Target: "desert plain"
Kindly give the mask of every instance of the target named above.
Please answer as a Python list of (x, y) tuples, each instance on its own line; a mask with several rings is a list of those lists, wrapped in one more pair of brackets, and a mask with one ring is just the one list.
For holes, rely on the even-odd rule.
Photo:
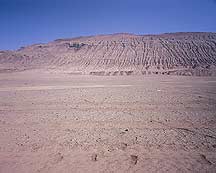
[(41, 70), (31, 70), (11, 73), (0, 73), (0, 173), (56, 173), (109, 172), (182, 172), (216, 172), (216, 77), (173, 76), (163, 75), (150, 75), (112, 76), (77, 75)]

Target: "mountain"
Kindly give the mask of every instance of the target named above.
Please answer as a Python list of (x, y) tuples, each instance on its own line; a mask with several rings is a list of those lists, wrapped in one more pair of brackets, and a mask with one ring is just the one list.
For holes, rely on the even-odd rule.
[(73, 73), (77, 73), (97, 75), (109, 75), (156, 74), (173, 75), (216, 76), (216, 33), (169, 33), (157, 35), (138, 35), (123, 33), (117, 34), (92, 36), (67, 39), (59, 39), (46, 44), (39, 44), (23, 47), (15, 51), (0, 51), (0, 71), (8, 71), (21, 70), (36, 69), (40, 68), (44, 69), (61, 70)]

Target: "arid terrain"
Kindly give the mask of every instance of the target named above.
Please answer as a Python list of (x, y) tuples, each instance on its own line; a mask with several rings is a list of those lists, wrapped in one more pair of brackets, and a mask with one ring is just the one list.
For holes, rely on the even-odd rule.
[(32, 70), (12, 73), (0, 73), (0, 172), (5, 173), (32, 173), (87, 172), (216, 172), (216, 77), (202, 77), (155, 75), (141, 76), (96, 76), (84, 75), (58, 74), (47, 71)]
[(23, 47), (18, 50), (0, 52), (0, 173), (93, 173), (158, 172), (210, 172), (216, 173), (216, 33), (175, 33), (173, 34), (151, 35), (144, 36), (128, 34), (103, 35), (68, 39), (59, 39), (46, 44), (39, 44)]
[(17, 71), (31, 69), (57, 69), (61, 71), (67, 71), (68, 73), (83, 74), (115, 76), (120, 75), (143, 75), (154, 74), (173, 75), (196, 76), (216, 76), (216, 33), (173, 33), (157, 35), (137, 35), (124, 33), (122, 34), (102, 35), (67, 39), (60, 39), (44, 44), (37, 44), (23, 47), (15, 51), (0, 51), (0, 72), (9, 71)]

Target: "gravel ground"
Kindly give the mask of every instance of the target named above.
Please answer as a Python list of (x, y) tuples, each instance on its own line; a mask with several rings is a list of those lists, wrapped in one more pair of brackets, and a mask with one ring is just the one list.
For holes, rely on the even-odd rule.
[(216, 172), (216, 78), (206, 77), (160, 76), (99, 76), (56, 74), (38, 71), (27, 71), (29, 72), (6, 73), (0, 73), (0, 173), (43, 173), (50, 172), (54, 173), (67, 172), (156, 172)]

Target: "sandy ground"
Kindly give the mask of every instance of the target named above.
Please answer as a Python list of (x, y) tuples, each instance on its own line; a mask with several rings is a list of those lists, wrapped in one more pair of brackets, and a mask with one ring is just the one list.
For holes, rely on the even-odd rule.
[(64, 74), (53, 74), (31, 71), (27, 72), (0, 74), (0, 173), (43, 173), (50, 172), (54, 173), (89, 172), (187, 172), (216, 172), (216, 78), (202, 77), (158, 76), (116, 76), (112, 77), (106, 76), (76, 76)]

